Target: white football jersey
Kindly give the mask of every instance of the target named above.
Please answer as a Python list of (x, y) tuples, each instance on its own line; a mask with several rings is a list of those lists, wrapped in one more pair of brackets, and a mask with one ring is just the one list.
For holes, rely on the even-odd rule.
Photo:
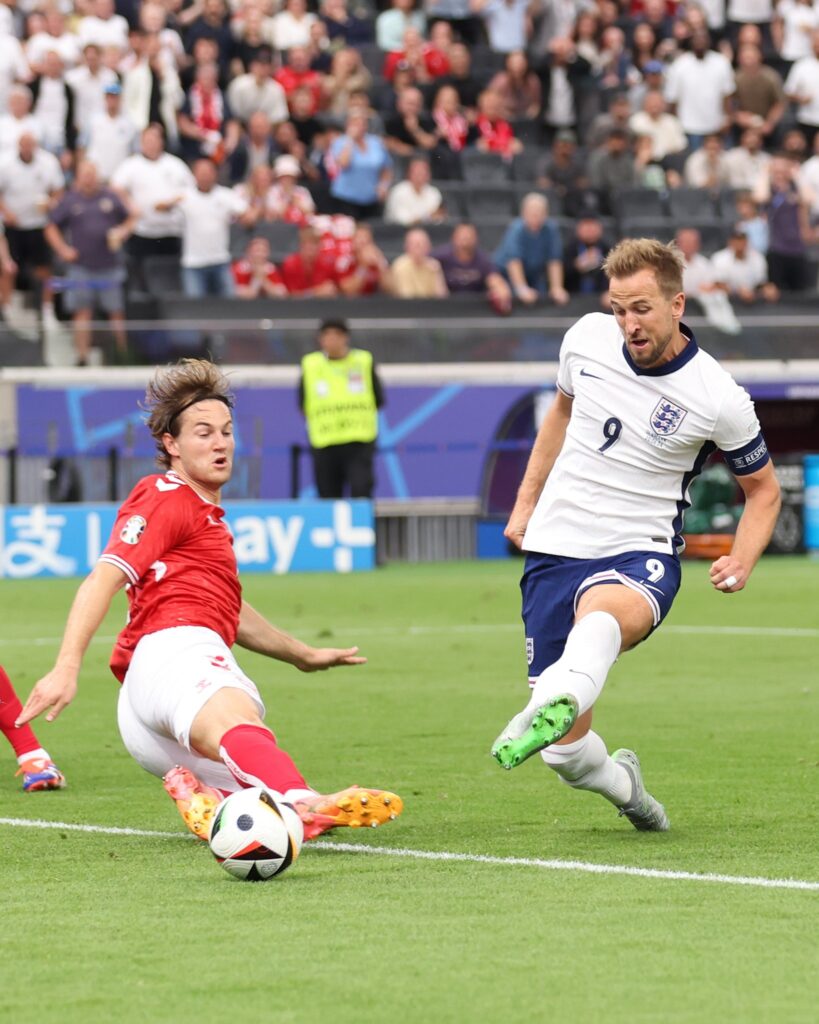
[(546, 482), (524, 536), (523, 550), (577, 558), (598, 558), (630, 551), (674, 552), (682, 547), (681, 530), (690, 485), (714, 449), (721, 449), (733, 474), (742, 475), (757, 471), (770, 460), (751, 398), (712, 357), (699, 349), (689, 329), (681, 327), (689, 342), (681, 354), (659, 368), (641, 369), (631, 359), (614, 316), (594, 313), (583, 316), (565, 335), (560, 354), (557, 386), (574, 401), (564, 445)]

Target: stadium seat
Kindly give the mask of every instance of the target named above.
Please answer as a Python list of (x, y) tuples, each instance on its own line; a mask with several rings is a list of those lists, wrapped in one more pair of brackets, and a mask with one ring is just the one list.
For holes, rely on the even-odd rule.
[(675, 225), (669, 218), (661, 216), (634, 216), (619, 220), (619, 237), (644, 237), (655, 238), (663, 242), (668, 242), (674, 239), (675, 231)]
[(633, 218), (665, 218), (665, 212), (662, 197), (657, 190), (646, 188), (622, 188), (612, 195), (612, 202), (616, 218), (620, 221)]
[(183, 290), (181, 276), (181, 265), (179, 257), (173, 256), (153, 256), (144, 258), (142, 265), (142, 272), (147, 292), (154, 297), (159, 297), (165, 295), (181, 294)]
[(391, 261), (404, 251), (404, 241), (408, 228), (404, 225), (386, 222), (382, 220), (370, 220), (369, 222), (375, 243), (383, 252), (386, 258)]
[(469, 218), (474, 220), (486, 217), (500, 217), (505, 216), (511, 219), (517, 212), (517, 193), (514, 187), (479, 185), (472, 185), (466, 193), (466, 206)]
[(515, 214), (519, 212), (521, 202), (525, 196), (533, 192), (543, 195), (547, 199), (549, 206), (549, 215), (558, 217), (563, 214), (563, 203), (560, 195), (553, 188), (538, 188), (529, 183), (518, 182), (516, 185), (516, 195)]
[(699, 231), (701, 243), (701, 250), (704, 255), (710, 256), (718, 250), (724, 248), (727, 242), (731, 225), (714, 218), (702, 219), (692, 219), (684, 223), (680, 223), (678, 227), (687, 227), (694, 228)]
[(524, 154), (527, 148), (531, 148), (537, 156), (541, 155), (539, 151), (542, 145), (543, 137), (542, 123), (539, 120), (532, 118), (513, 120), (512, 125), (514, 136), (524, 144)]
[(466, 202), (470, 187), (458, 182), (435, 180), (431, 182), (441, 191), (446, 212), (449, 219), (454, 220), (461, 219), (467, 215), (467, 206)]
[(500, 183), (511, 180), (511, 163), (496, 153), (490, 153), (475, 149), (468, 148), (462, 151), (461, 157), (464, 180), (471, 183), (480, 184), (490, 184)]
[(723, 222), (734, 222), (738, 219), (738, 215), (736, 207), (737, 196), (745, 194), (744, 190), (738, 189), (725, 188), (721, 190), (717, 197), (717, 201), (719, 210), (720, 217)]
[(386, 56), (385, 52), (375, 43), (365, 43), (355, 46), (361, 57), (362, 63), (370, 72), (375, 80), (381, 78)]
[(512, 162), (512, 176), (515, 181), (532, 185), (537, 181), (539, 166), (543, 158), (544, 153), (541, 147), (524, 142), (525, 149), (515, 156)]
[(668, 204), (671, 217), (680, 225), (692, 219), (703, 220), (716, 215), (716, 208), (714, 199), (710, 193), (703, 189), (683, 187), (670, 190), (668, 194)]
[(498, 246), (502, 240), (511, 222), (509, 217), (499, 217), (489, 218), (485, 217), (473, 222), (478, 233), (480, 248), (491, 254)]

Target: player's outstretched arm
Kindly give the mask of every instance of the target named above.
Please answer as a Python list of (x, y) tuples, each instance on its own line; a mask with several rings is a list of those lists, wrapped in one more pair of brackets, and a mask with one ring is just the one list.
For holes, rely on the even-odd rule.
[(242, 602), (236, 643), (247, 649), (293, 665), (302, 671), (309, 672), (324, 670), (332, 667), (364, 664), (368, 659), (358, 655), (358, 647), (342, 649), (330, 648), (316, 648), (306, 644), (274, 626), (245, 601)]
[(16, 722), (19, 727), (48, 709), (47, 721), (53, 721), (73, 699), (76, 693), (78, 676), (85, 651), (107, 612), (114, 596), (126, 583), (125, 573), (107, 562), (99, 562), (78, 589), (69, 614), (60, 650), (53, 669), (35, 685)]
[(746, 496), (746, 503), (738, 525), (731, 553), (716, 560), (711, 566), (710, 577), (713, 586), (722, 592), (733, 593), (743, 589), (756, 563), (770, 541), (777, 519), (781, 504), (779, 484), (772, 463), (768, 462), (760, 471), (737, 478)]
[(527, 525), (549, 474), (563, 445), (571, 413), (573, 399), (558, 390), (555, 400), (544, 417), (534, 443), (523, 479), (519, 488), (515, 504), (503, 535), (520, 548)]

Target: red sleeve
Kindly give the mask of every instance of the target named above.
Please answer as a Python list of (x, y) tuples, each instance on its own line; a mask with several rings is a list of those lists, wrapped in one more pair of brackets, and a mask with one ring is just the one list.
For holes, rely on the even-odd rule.
[(120, 568), (131, 583), (136, 584), (152, 565), (183, 539), (192, 525), (189, 507), (180, 491), (187, 486), (161, 476), (149, 476), (138, 483), (119, 510), (110, 538), (100, 559)]
[(424, 54), (425, 65), (428, 73), (433, 77), (440, 77), (449, 73), (450, 69), (450, 65), (447, 56), (437, 49), (431, 48)]
[(394, 76), (397, 64), (404, 59), (405, 55), (403, 51), (394, 51), (387, 54), (382, 71), (382, 75), (386, 80), (391, 82)]
[(281, 275), (283, 283), (289, 292), (294, 294), (305, 290), (305, 277), (301, 263), (298, 254), (292, 254), (284, 260), (281, 269)]
[(276, 266), (272, 263), (268, 264), (266, 276), (268, 283), (276, 285), (283, 285), (284, 283), (282, 276)]
[(244, 260), (238, 260), (233, 263), (232, 267), (232, 271), (235, 283), (239, 286), (245, 286), (250, 285), (251, 277), (249, 264)]

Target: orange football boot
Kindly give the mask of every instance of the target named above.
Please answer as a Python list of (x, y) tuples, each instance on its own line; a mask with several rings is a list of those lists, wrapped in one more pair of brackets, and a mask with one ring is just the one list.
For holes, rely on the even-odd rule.
[(353, 786), (334, 794), (326, 795), (317, 794), (314, 798), (294, 802), (294, 806), (303, 823), (305, 840), (313, 839), (332, 828), (341, 827), (376, 827), (398, 817), (403, 811), (403, 801), (398, 795), (387, 791)]
[(189, 769), (177, 765), (166, 773), (163, 779), (164, 788), (175, 802), (180, 813), (188, 829), (200, 839), (208, 841), (210, 830), (215, 811), (224, 798), (219, 791), (199, 781)]

